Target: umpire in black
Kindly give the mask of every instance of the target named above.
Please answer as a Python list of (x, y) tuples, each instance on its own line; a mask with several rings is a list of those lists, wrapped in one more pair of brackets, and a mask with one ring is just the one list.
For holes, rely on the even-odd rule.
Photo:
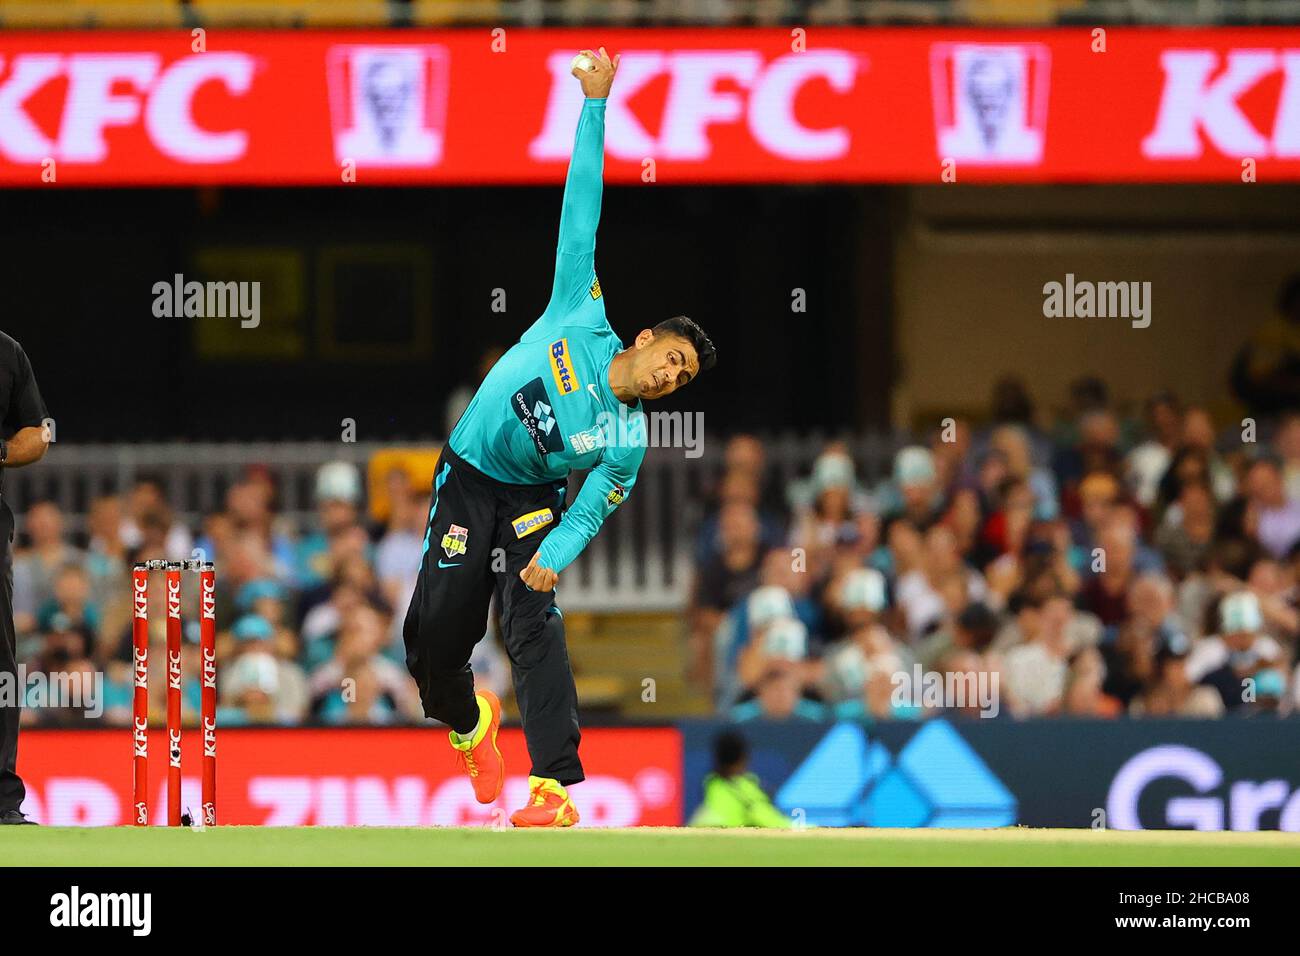
[[(3, 470), (30, 464), (40, 460), (46, 452), (50, 436), (47, 425), (48, 413), (41, 397), (29, 359), (19, 343), (0, 331), (0, 505), (0, 674), (8, 675), (17, 689), (16, 637), (13, 616), (13, 594), (12, 549), (15, 520), (3, 490)], [(16, 767), (21, 706), (19, 688), (18, 701), (0, 700), (0, 824), (30, 824), (20, 810), (26, 794)]]

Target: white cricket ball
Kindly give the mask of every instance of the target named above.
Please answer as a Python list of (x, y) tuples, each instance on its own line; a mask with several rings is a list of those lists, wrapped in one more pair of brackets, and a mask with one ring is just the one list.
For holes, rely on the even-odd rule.
[(579, 69), (585, 72), (593, 70), (595, 66), (595, 61), (590, 57), (585, 54), (580, 53), (574, 57), (571, 63), (571, 69)]

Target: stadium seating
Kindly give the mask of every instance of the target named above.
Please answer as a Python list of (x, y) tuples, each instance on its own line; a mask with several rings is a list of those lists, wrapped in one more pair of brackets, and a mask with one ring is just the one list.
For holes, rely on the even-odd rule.
[(176, 27), (183, 24), (183, 9), (179, 0), (0, 0), (0, 27), (51, 29), (81, 28)]
[(380, 27), (391, 25), (393, 8), (400, 6), (384, 0), (278, 0), (272, 4), (261, 0), (191, 0), (191, 8), (200, 22), (206, 25), (272, 26), (277, 27), (334, 27), (339, 26)]

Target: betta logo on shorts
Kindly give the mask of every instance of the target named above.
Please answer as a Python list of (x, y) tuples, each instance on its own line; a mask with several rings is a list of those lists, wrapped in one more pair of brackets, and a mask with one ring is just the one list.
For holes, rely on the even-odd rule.
[(451, 524), (447, 533), (441, 538), (441, 546), (448, 559), (466, 554), (468, 530), (460, 525)]
[(331, 47), (327, 56), (330, 109), (336, 159), (341, 163), (354, 162), (360, 166), (381, 167), (436, 166), (443, 158), (448, 90), (449, 54), (445, 47), (434, 45), (405, 46), (344, 44)]
[(548, 508), (526, 514), (514, 519), (512, 524), (518, 540), (553, 522), (554, 518), (552, 510)]
[(626, 494), (626, 490), (624, 486), (616, 483), (608, 493), (606, 499), (607, 505), (612, 509), (617, 507), (625, 500)]
[(568, 348), (567, 339), (562, 339), (550, 344), (550, 361), (553, 377), (561, 395), (568, 395), (580, 390), (581, 386), (572, 367)]
[(597, 300), (601, 298), (602, 292), (598, 277), (596, 278), (590, 288), (590, 295), (593, 300)]

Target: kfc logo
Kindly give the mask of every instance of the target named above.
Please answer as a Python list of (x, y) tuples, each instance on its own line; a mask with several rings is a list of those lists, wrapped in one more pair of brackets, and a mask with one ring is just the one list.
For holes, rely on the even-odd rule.
[(134, 675), (134, 687), (147, 690), (148, 668), (148, 651), (147, 647), (133, 649)]
[(133, 722), (133, 757), (148, 759), (148, 725), (147, 718), (136, 717)]
[(207, 648), (202, 649), (202, 688), (216, 689), (216, 672), (215, 651)]
[(215, 719), (211, 717), (204, 717), (202, 726), (203, 728), (204, 756), (210, 758), (216, 758), (216, 731)]
[(147, 620), (147, 611), (148, 607), (147, 594), (147, 578), (141, 577), (137, 577), (134, 581), (134, 617), (143, 620)]
[(443, 46), (377, 46), (341, 45), (332, 47), (328, 55), (328, 75), (335, 156), (340, 163), (350, 160), (366, 166), (433, 166), (442, 161), (445, 137), (445, 120), (448, 91), (449, 55)]
[[(1216, 50), (1165, 50), (1160, 57), (1165, 79), (1154, 130), (1142, 141), (1142, 154), (1151, 159), (1195, 159), (1202, 156), (1206, 141), (1227, 157), (1300, 158), (1300, 50), (1230, 50), (1222, 63)], [(1272, 130), (1261, 131), (1241, 110), (1240, 99), (1278, 71), (1282, 74), (1281, 88), (1274, 107)]]
[(202, 581), (202, 602), (201, 606), (202, 618), (205, 620), (215, 620), (215, 584), (213, 579), (210, 575), (204, 574)]
[[(242, 130), (214, 131), (198, 126), (191, 107), (200, 88), (217, 83), (231, 96), (242, 96), (250, 92), (254, 71), (253, 58), (241, 53), (202, 53), (183, 58), (163, 67), (161, 54), (151, 53), (21, 53), (0, 66), (0, 155), (13, 162), (39, 163), (49, 158), (75, 163), (99, 163), (108, 158), (107, 129), (143, 125), (154, 146), (166, 156), (185, 163), (222, 163), (242, 159), (248, 147), (248, 134)], [(62, 82), (67, 82), (53, 137), (29, 113), (31, 101), (45, 96)]]
[(1008, 45), (996, 44), (938, 43), (931, 48), (930, 62), (937, 142), (940, 158), (983, 164), (1036, 164), (1041, 161), (1044, 149), (1051, 52), (1041, 44)]
[[(851, 91), (863, 62), (860, 55), (840, 49), (787, 54), (769, 62), (755, 50), (623, 51), (618, 77), (606, 107), (606, 147), (611, 157), (638, 162), (648, 155), (683, 161), (708, 160), (713, 150), (708, 129), (716, 124), (744, 124), (757, 144), (770, 155), (797, 161), (824, 161), (842, 158), (850, 149), (851, 135), (845, 124), (818, 129), (803, 125), (795, 114), (795, 98), (806, 85), (819, 80), (839, 94)], [(541, 133), (530, 145), (530, 155), (537, 160), (567, 160), (582, 100), (572, 95), (571, 51), (551, 53), (547, 62), (551, 77), (550, 94)], [(657, 136), (652, 134), (627, 104), (645, 87), (660, 77), (668, 76), (669, 85)], [(740, 93), (718, 89), (723, 82), (742, 88)]]

